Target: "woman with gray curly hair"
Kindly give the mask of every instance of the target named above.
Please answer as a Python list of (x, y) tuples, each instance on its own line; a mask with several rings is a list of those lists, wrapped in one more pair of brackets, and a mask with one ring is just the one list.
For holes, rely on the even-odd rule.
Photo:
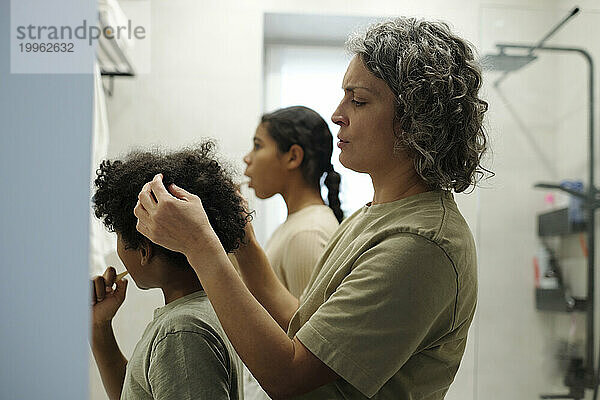
[(487, 145), (482, 120), (488, 104), (478, 97), (482, 77), (470, 45), (451, 31), (446, 24), (408, 18), (400, 18), (372, 25), (365, 33), (351, 36), (347, 47), (354, 55), (342, 82), (344, 96), (331, 118), (339, 127), (340, 162), (349, 169), (370, 174), (374, 188), (373, 200), (342, 222), (316, 267), (309, 284), (299, 300), (286, 291), (274, 275), (249, 226), (247, 244), (237, 251), (243, 283), (225, 254), (208, 221), (199, 198), (173, 185), (165, 189), (160, 174), (144, 186), (135, 210), (139, 231), (156, 243), (186, 255), (202, 283), (232, 344), (257, 380), (273, 398), (301, 397), (307, 399), (442, 399), (455, 377), (465, 348), (468, 330), (474, 314), (477, 288), (475, 243), (452, 195), (474, 186), (487, 170), (479, 163)]

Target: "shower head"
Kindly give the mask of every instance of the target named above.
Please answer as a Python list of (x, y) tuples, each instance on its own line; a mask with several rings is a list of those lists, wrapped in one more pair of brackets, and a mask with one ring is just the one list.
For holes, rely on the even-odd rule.
[(498, 54), (485, 55), (480, 60), (481, 63), (484, 70), (493, 71), (498, 71), (503, 72), (503, 75), (494, 82), (494, 86), (498, 86), (501, 81), (511, 72), (519, 70), (537, 58), (533, 53), (537, 49), (542, 48), (545, 42), (553, 35), (570, 19), (581, 10), (577, 7), (576, 7), (567, 15), (540, 40), (535, 46), (529, 47), (528, 52), (523, 55), (513, 55), (505, 53), (505, 47), (519, 47), (499, 44), (496, 45), (499, 50)]
[(484, 70), (490, 71), (511, 72), (520, 69), (531, 62), (535, 60), (537, 56), (528, 54), (524, 55), (513, 55), (507, 54), (501, 49), (499, 54), (488, 54), (483, 56), (480, 61)]

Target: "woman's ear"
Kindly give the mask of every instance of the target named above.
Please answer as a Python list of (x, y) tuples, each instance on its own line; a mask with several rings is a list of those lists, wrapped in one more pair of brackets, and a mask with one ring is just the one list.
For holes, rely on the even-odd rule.
[(397, 155), (405, 154), (405, 155), (409, 156), (409, 153), (403, 143), (403, 137), (402, 122), (400, 118), (396, 115), (394, 118), (393, 123), (394, 147), (394, 153)]
[(401, 119), (396, 113), (393, 120), (393, 131), (394, 135), (396, 138), (400, 138), (402, 134), (402, 125), (401, 127), (402, 121)]
[(153, 255), (152, 248), (151, 244), (147, 241), (143, 241), (139, 249), (140, 255), (140, 262), (141, 266), (148, 265)]
[(289, 170), (299, 168), (302, 163), (304, 155), (304, 151), (302, 147), (297, 144), (293, 144), (290, 148), (286, 154), (287, 159), (286, 161), (286, 165)]

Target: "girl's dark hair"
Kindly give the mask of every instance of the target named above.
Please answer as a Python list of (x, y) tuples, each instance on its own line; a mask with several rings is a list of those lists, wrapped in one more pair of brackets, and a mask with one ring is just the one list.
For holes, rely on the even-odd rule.
[(307, 182), (319, 190), (321, 186), (320, 182), (323, 174), (327, 174), (324, 183), (328, 190), (328, 205), (332, 210), (338, 221), (341, 222), (344, 217), (340, 204), (339, 195), (339, 190), (341, 179), (339, 173), (335, 172), (331, 163), (333, 147), (333, 137), (327, 123), (318, 113), (311, 109), (303, 106), (294, 106), (280, 109), (262, 116), (261, 123), (265, 124), (268, 133), (276, 142), (280, 152), (287, 152), (295, 144), (299, 145), (304, 150), (304, 157), (300, 167), (303, 175)]
[(168, 260), (182, 266), (189, 266), (185, 255), (167, 249), (151, 242), (136, 230), (137, 219), (133, 211), (138, 199), (138, 195), (145, 183), (151, 181), (156, 174), (162, 173), (165, 186), (175, 183), (189, 192), (199, 196), (210, 222), (226, 252), (230, 252), (238, 248), (244, 237), (244, 227), (251, 217), (244, 209), (242, 199), (238, 193), (228, 171), (216, 161), (214, 154), (214, 142), (205, 140), (199, 147), (166, 153), (158, 150), (148, 151), (133, 151), (122, 160), (104, 160), (96, 171), (97, 176), (94, 182), (96, 190), (92, 200), (95, 214), (110, 231), (119, 233), (128, 249), (139, 249), (143, 243), (149, 243), (157, 253), (166, 256)]

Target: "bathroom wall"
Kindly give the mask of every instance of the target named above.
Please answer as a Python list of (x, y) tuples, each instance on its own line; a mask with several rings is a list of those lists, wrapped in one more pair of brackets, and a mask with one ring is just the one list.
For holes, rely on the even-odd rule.
[[(29, 19), (32, 23), (91, 20), (95, 12), (93, 2), (60, 0), (51, 3), (18, 0), (19, 2), (0, 1), (0, 182), (2, 186), (0, 197), (0, 271), (0, 399), (31, 399), (58, 398), (68, 400), (80, 400), (87, 395), (87, 337), (89, 322), (88, 266), (89, 244), (88, 236), (88, 189), (93, 88), (92, 70), (93, 47), (80, 46), (68, 58), (68, 67), (77, 67), (88, 74), (23, 74), (24, 69), (38, 67), (30, 54), (20, 54), (22, 62), (12, 69), (11, 43), (17, 27)], [(49, 57), (44, 67), (61, 71), (67, 58)], [(25, 11), (17, 19), (10, 11)], [(47, 17), (54, 10), (60, 10), (60, 16)], [(33, 4), (37, 6), (30, 11), (25, 8)]]

